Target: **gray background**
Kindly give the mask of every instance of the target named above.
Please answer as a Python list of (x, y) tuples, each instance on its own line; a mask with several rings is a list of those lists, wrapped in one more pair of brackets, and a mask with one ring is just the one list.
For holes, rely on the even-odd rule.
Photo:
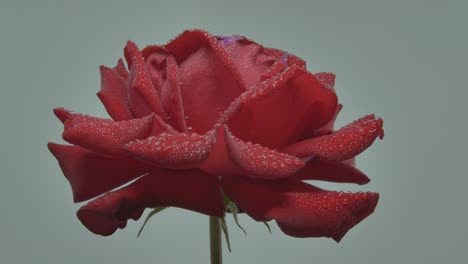
[(305, 59), (311, 71), (334, 71), (337, 75), (336, 89), (344, 108), (337, 122), (340, 126), (365, 114), (374, 112), (384, 118), (386, 137), (358, 158), (358, 166), (373, 179), (368, 186), (317, 184), (332, 189), (370, 190), (382, 193), (376, 213), (350, 231), (339, 245), (329, 239), (295, 239), (283, 235), (275, 225), (271, 236), (261, 223), (256, 223), (244, 216), (240, 219), (249, 234), (245, 237), (230, 221), (233, 253), (225, 252), (225, 263), (460, 263), (468, 260), (466, 239), (468, 217), (466, 191), (468, 181), (466, 173), (467, 154), (466, 77), (468, 73), (468, 1), (409, 1), (405, 0), (365, 1), (248, 1), (244, 0), (179, 2), (175, 1), (0, 1), (0, 169), (0, 263), (208, 263), (207, 217), (175, 209), (167, 210), (152, 220), (141, 238), (137, 239), (136, 234), (141, 222), (130, 221), (128, 227), (107, 238), (92, 235), (77, 220), (69, 186), (46, 147), (48, 141), (60, 142), (61, 126), (52, 113), (52, 107), (63, 106), (81, 112), (106, 117), (104, 109), (95, 96), (100, 84), (98, 66), (102, 64), (112, 66), (121, 53), (127, 39), (134, 40), (140, 47), (154, 43), (162, 44), (188, 28), (204, 28), (215, 34), (243, 34), (265, 45), (284, 49)]

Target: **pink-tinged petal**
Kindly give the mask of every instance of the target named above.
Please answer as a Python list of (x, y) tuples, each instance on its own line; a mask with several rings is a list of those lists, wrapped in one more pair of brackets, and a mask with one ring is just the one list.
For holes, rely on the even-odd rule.
[(237, 68), (227, 52), (217, 40), (206, 32), (198, 30), (186, 31), (165, 46), (171, 53), (179, 66), (179, 72), (178, 77), (180, 84), (180, 91), (186, 117), (186, 127), (192, 127), (198, 134), (203, 134), (212, 129), (214, 124), (224, 110), (229, 106), (230, 102), (245, 90), (245, 85)]
[(323, 87), (332, 90), (334, 90), (335, 78), (336, 77), (334, 73), (328, 72), (318, 72), (320, 73), (315, 73), (314, 75), (318, 81), (322, 84)]
[(112, 234), (119, 228), (125, 228), (128, 219), (138, 220), (145, 208), (163, 207), (167, 206), (178, 207), (209, 215), (220, 217), (224, 216), (224, 205), (217, 178), (203, 173), (197, 170), (175, 171), (166, 170), (156, 173), (152, 173), (144, 176), (128, 186), (119, 190), (108, 193), (90, 202), (81, 208), (77, 213), (79, 220), (92, 232), (104, 236), (108, 236)]
[(163, 108), (158, 94), (151, 80), (151, 78), (147, 70), (143, 56), (136, 44), (129, 41), (126, 46), (124, 51), (126, 59), (130, 69), (129, 81), (131, 89), (129, 93), (130, 99), (131, 109), (134, 115), (138, 117), (146, 116), (153, 112), (165, 119), (166, 118), (166, 114)]
[(236, 202), (239, 207), (256, 221), (264, 221), (275, 220), (283, 232), (293, 237), (330, 237), (339, 242), (346, 232), (371, 214), (374, 210), (377, 204), (379, 196), (377, 193), (348, 193), (327, 191), (299, 181), (272, 182), (248, 180), (240, 178), (223, 178), (222, 187), (225, 194), (231, 199)]
[[(323, 88), (313, 75), (297, 67), (287, 67), (281, 72), (259, 84), (259, 86), (244, 93), (233, 102), (220, 119), (218, 123), (227, 123), (233, 134), (245, 141), (252, 141), (268, 147), (277, 149), (298, 140), (311, 129), (316, 129), (328, 123), (333, 117), (337, 104), (337, 98), (333, 91)], [(265, 133), (261, 131), (274, 131), (274, 133)]]
[(148, 137), (153, 129), (153, 121), (155, 117), (154, 115), (148, 116), (142, 118), (125, 121), (119, 121), (117, 122), (109, 119), (105, 119), (79, 114), (74, 114), (64, 122), (64, 131), (62, 135), (63, 139), (73, 144), (81, 146), (95, 151), (113, 155), (124, 154), (124, 145), (131, 141)]
[(101, 81), (101, 90), (97, 94), (97, 95), (104, 105), (107, 111), (112, 118), (117, 121), (124, 120), (128, 120), (134, 118), (134, 117), (129, 108), (128, 101), (128, 84), (126, 80), (115, 70), (102, 66), (100, 67)]
[(49, 143), (48, 148), (58, 161), (63, 173), (69, 182), (71, 186), (73, 194), (74, 202), (81, 202), (90, 199), (124, 184), (150, 171), (152, 167), (127, 157), (113, 157), (107, 156), (75, 146), (71, 146)]
[(372, 115), (368, 115), (351, 123), (332, 134), (309, 139), (289, 145), (282, 151), (294, 156), (303, 158), (313, 155), (324, 159), (341, 161), (352, 158), (359, 154), (370, 146), (374, 142), (377, 137), (383, 137), (383, 120)]
[(169, 134), (163, 133), (156, 137), (150, 137), (144, 140), (135, 141), (126, 145), (126, 149), (130, 155), (136, 158), (153, 164), (159, 167), (179, 169), (196, 168), (207, 158), (214, 142), (214, 137), (213, 133), (209, 133), (203, 136), (198, 135), (174, 134)]
[(333, 161), (325, 160), (311, 160), (300, 170), (294, 175), (294, 179), (305, 180), (315, 180), (335, 182), (342, 183), (355, 183), (361, 185), (367, 184), (370, 180), (365, 174), (355, 167), (349, 164), (342, 162)]
[(219, 126), (216, 131), (216, 141), (211, 153), (201, 166), (201, 169), (213, 175), (232, 176), (236, 176), (243, 175), (247, 177), (259, 179), (274, 179), (283, 178), (291, 176), (298, 170), (304, 166), (303, 162), (296, 158), (259, 145), (243, 141), (235, 137), (228, 131), (226, 126)]

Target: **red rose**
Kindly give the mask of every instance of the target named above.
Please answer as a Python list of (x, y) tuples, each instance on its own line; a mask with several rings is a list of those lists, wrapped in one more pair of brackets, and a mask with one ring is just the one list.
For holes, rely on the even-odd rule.
[[(303, 60), (280, 50), (264, 47), (244, 37), (217, 37), (199, 30), (185, 32), (164, 46), (148, 46), (141, 51), (130, 41), (124, 49), (128, 70), (121, 59), (115, 68), (100, 67), (102, 82), (98, 96), (113, 119), (103, 119), (75, 113), (61, 108), (55, 109), (55, 114), (64, 124), (63, 138), (74, 145), (49, 144), (50, 150), (59, 162), (63, 172), (71, 185), (75, 202), (82, 202), (100, 196), (79, 209), (77, 217), (92, 232), (106, 236), (125, 226), (128, 219), (139, 219), (145, 208), (168, 206), (184, 208), (208, 215), (222, 217), (225, 212), (223, 194), (233, 201), (246, 213), (257, 221), (275, 220), (284, 233), (298, 237), (330, 237), (339, 241), (348, 230), (372, 213), (378, 201), (378, 193), (346, 193), (322, 190), (303, 181), (316, 180), (364, 184), (370, 180), (353, 165), (353, 158), (367, 148), (378, 136), (383, 137), (382, 120), (370, 115), (362, 118), (336, 131), (333, 128), (334, 119), (341, 108), (333, 88), (335, 76), (331, 73), (309, 73)], [(111, 190), (133, 180), (131, 184), (115, 191)]]

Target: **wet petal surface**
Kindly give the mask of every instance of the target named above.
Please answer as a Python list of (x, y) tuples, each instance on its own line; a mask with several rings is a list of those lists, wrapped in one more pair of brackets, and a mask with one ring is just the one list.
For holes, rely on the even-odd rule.
[(140, 117), (148, 115), (153, 112), (164, 119), (166, 118), (166, 114), (161, 103), (159, 96), (152, 82), (144, 61), (143, 55), (135, 43), (129, 41), (126, 46), (124, 51), (126, 60), (130, 70), (129, 79), (130, 90), (129, 97), (132, 111), (135, 116)]
[(62, 119), (66, 112), (68, 117), (64, 122), (64, 131), (62, 135), (66, 141), (92, 150), (108, 154), (119, 155), (124, 153), (124, 145), (131, 141), (147, 137), (151, 133), (155, 116), (153, 115), (142, 118), (116, 122), (112, 120), (99, 118), (81, 114), (75, 114), (70, 111), (56, 109)]
[(167, 170), (156, 173), (152, 173), (144, 176), (128, 186), (119, 190), (108, 193), (92, 201), (80, 208), (77, 214), (79, 220), (92, 232), (104, 236), (108, 236), (112, 234), (119, 228), (125, 228), (128, 219), (138, 220), (146, 207), (150, 208), (170, 206), (177, 207), (209, 215), (221, 217), (224, 215), (224, 205), (217, 178), (205, 174), (199, 171), (194, 170), (176, 171)]
[(58, 161), (63, 173), (69, 182), (73, 192), (73, 197), (75, 202), (81, 202), (87, 200), (111, 190), (124, 184), (150, 171), (155, 169), (150, 166), (127, 157), (112, 157), (104, 155), (75, 146), (71, 146), (49, 143), (48, 146), (49, 149)]
[(214, 37), (203, 31), (197, 30), (192, 31), (186, 31), (165, 46), (172, 53), (179, 67), (179, 71), (180, 91), (186, 117), (186, 125), (198, 133), (203, 134), (212, 129), (214, 124), (224, 110), (228, 107), (230, 102), (245, 90), (244, 85), (238, 70), (226, 51), (222, 46)]
[(294, 175), (294, 179), (307, 180), (316, 180), (333, 182), (344, 183), (355, 183), (361, 185), (368, 183), (370, 180), (365, 174), (358, 169), (352, 165), (344, 162), (331, 161), (327, 160), (311, 160), (300, 170)]
[(371, 214), (374, 210), (377, 204), (379, 196), (377, 193), (348, 193), (327, 191), (299, 181), (270, 182), (237, 178), (224, 178), (222, 182), (223, 191), (247, 214), (257, 221), (266, 221), (275, 220), (283, 232), (290, 236), (301, 237), (331, 237), (337, 242), (354, 226)]
[(112, 69), (102, 66), (100, 67), (101, 81), (101, 90), (97, 94), (97, 95), (104, 105), (107, 111), (112, 118), (117, 121), (124, 120), (128, 120), (134, 118), (134, 117), (129, 108), (128, 87), (128, 83), (126, 79), (119, 74), (117, 70)]
[[(333, 91), (323, 88), (313, 75), (304, 71), (296, 66), (286, 68), (259, 84), (259, 86), (248, 91), (243, 94), (233, 102), (220, 119), (219, 123), (227, 123), (233, 134), (243, 140), (255, 142), (264, 146), (276, 149), (296, 141), (311, 129), (316, 129), (324, 125), (332, 119), (335, 112), (337, 101), (336, 96)], [(276, 131), (273, 133), (266, 133), (262, 131)]]
[(352, 158), (354, 157), (366, 149), (374, 142), (377, 137), (383, 138), (383, 120), (372, 115), (368, 115), (351, 123), (332, 134), (309, 139), (288, 146), (283, 150), (284, 152), (301, 158), (315, 155), (315, 156), (327, 159), (340, 161)]

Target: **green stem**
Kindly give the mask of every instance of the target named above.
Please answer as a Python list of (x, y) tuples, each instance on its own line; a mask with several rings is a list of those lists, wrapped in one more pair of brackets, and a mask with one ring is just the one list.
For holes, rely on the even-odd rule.
[(211, 264), (222, 264), (222, 249), (221, 234), (221, 230), (219, 218), (211, 216), (209, 217), (210, 235), (210, 248)]

